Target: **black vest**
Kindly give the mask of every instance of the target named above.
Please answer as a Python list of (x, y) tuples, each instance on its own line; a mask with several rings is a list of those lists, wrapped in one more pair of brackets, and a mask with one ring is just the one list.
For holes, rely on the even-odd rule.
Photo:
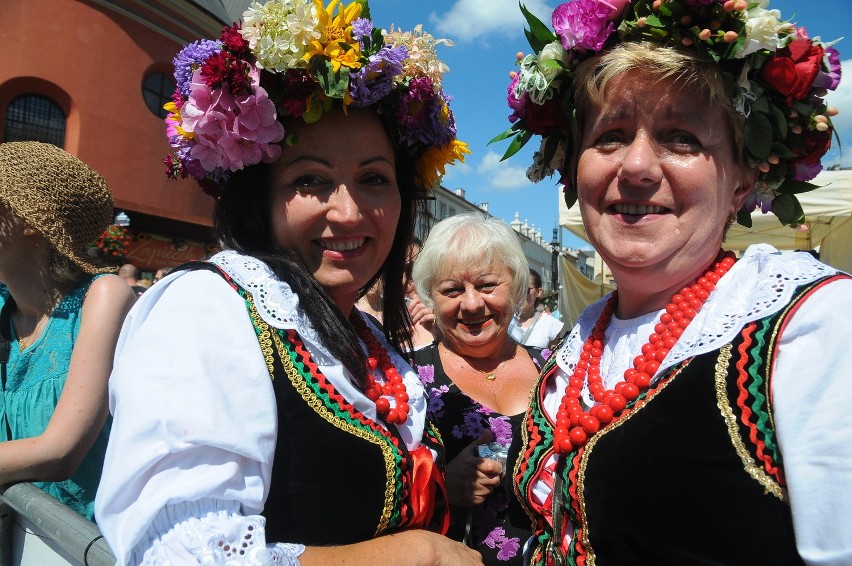
[[(656, 385), (638, 398), (624, 413), (560, 463), (565, 520), (574, 526), (574, 539), (565, 562), (600, 566), (659, 565), (803, 565), (796, 549), (791, 516), (769, 399), (772, 361), (779, 332), (793, 308), (828, 278), (800, 287), (789, 305), (776, 314), (746, 325), (731, 343), (717, 350), (689, 359), (669, 371)], [(542, 415), (538, 396), (534, 396), (531, 411), (526, 417), (522, 451), (530, 460), (516, 462), (516, 493), (522, 494), (529, 488), (535, 470), (547, 460), (552, 429)], [(548, 531), (551, 527), (527, 508), (535, 521), (539, 547), (533, 563), (549, 563), (542, 551), (561, 538)]]
[[(191, 269), (207, 269), (223, 276), (244, 300), (270, 373), (277, 402), (278, 432), (269, 493), (262, 513), (266, 520), (267, 539), (310, 545), (341, 545), (364, 541), (379, 535), (411, 527), (412, 459), (395, 426), (382, 427), (359, 412), (340, 395), (320, 371), (295, 330), (281, 330), (269, 326), (256, 311), (251, 295), (215, 266), (202, 263), (190, 265)], [(428, 484), (426, 488), (437, 490), (439, 502), (428, 526), (439, 532), (447, 510), (438, 485)], [(443, 454), (443, 448), (434, 429), (427, 426), (422, 443)]]

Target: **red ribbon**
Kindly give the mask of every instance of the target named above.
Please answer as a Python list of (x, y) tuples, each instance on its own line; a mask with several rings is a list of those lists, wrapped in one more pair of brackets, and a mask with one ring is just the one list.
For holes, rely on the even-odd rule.
[[(411, 484), (409, 503), (413, 517), (402, 526), (409, 528), (429, 528), (436, 509), (437, 495), (440, 491), (444, 501), (448, 500), (443, 475), (436, 464), (430, 450), (426, 446), (422, 445), (409, 453), (412, 463), (410, 476)], [(439, 533), (445, 535), (449, 527), (449, 514), (445, 509), (441, 522)]]

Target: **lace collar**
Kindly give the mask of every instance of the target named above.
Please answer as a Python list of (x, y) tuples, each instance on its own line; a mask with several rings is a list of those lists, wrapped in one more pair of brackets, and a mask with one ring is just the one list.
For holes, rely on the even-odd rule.
[[(299, 306), (299, 298), (287, 283), (278, 279), (267, 264), (253, 257), (231, 250), (225, 250), (214, 255), (208, 260), (220, 267), (231, 276), (234, 281), (250, 293), (256, 308), (263, 320), (275, 328), (298, 331), (302, 339), (310, 343), (312, 352), (318, 352), (327, 360), (331, 358), (331, 354), (320, 341), (317, 333), (307, 316)], [(325, 360), (318, 360), (321, 364)]]
[[(790, 301), (796, 288), (826, 276), (836, 274), (837, 270), (816, 260), (807, 252), (781, 252), (765, 243), (749, 247), (732, 269), (722, 278), (706, 303), (661, 365), (656, 375), (690, 357), (714, 350), (729, 342), (745, 324), (776, 313)], [(601, 312), (608, 297), (604, 297), (583, 311), (557, 356), (557, 364), (567, 375), (572, 373), (583, 343)], [(629, 320), (614, 319), (610, 329), (615, 329), (619, 336), (637, 343), (643, 342), (648, 337), (643, 334), (640, 342), (638, 335), (642, 326), (653, 325), (661, 311), (657, 311)]]

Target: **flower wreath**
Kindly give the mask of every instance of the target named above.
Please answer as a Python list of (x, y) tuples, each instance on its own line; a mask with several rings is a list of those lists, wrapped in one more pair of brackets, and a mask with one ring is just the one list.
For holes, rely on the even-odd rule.
[(219, 40), (199, 40), (183, 48), (173, 60), (177, 87), (171, 102), (165, 104), (167, 135), (174, 152), (163, 159), (171, 178), (190, 176), (198, 180), (205, 192), (216, 197), (231, 173), (260, 162), (273, 163), (281, 154), (280, 142), (292, 144), (280, 120), (286, 117), (299, 117), (309, 124), (316, 121), (337, 102), (345, 108), (374, 106), (395, 131), (397, 144), (406, 149), (415, 161), (416, 184), (427, 189), (434, 187), (445, 172), (445, 166), (464, 159), (468, 144), (457, 140), (455, 120), (449, 106), (451, 98), (442, 91), (442, 76), (449, 68), (438, 59), (435, 47), (453, 43), (424, 33), (419, 25), (412, 32), (377, 30), (370, 19), (367, 0), (357, 0), (345, 6), (334, 0), (324, 7), (322, 0), (271, 0), (262, 5), (254, 1), (244, 13), (242, 22), (225, 28)]
[(833, 129), (830, 117), (837, 111), (826, 107), (823, 99), (828, 90), (834, 90), (840, 81), (840, 57), (832, 44), (808, 36), (805, 30), (782, 20), (779, 10), (767, 10), (768, 0), (748, 3), (744, 0), (574, 0), (559, 5), (552, 14), (553, 32), (521, 5), (529, 27), (526, 34), (534, 53), (519, 57), (520, 72), (513, 72), (508, 92), (511, 127), (490, 141), (513, 138), (502, 159), (512, 156), (535, 135), (541, 135), (542, 143), (527, 174), (534, 183), (559, 171), (569, 207), (577, 200), (576, 189), (563, 169), (564, 161), (575, 149), (568, 131), (578, 131), (572, 75), (581, 62), (623, 41), (647, 41), (692, 49), (730, 75), (735, 86), (733, 100), (735, 109), (745, 117), (744, 138), (748, 162), (760, 172), (754, 189), (737, 216), (738, 223), (751, 227), (750, 213), (759, 205), (764, 213), (771, 210), (783, 224), (794, 226), (804, 222), (804, 212), (795, 194), (818, 188), (810, 182), (822, 168), (820, 160), (830, 146)]

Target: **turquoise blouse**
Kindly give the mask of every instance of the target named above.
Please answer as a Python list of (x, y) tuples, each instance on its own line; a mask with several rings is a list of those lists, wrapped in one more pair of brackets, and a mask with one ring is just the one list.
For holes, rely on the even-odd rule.
[[(90, 284), (97, 276), (92, 276), (63, 298), (55, 309), (39, 338), (22, 352), (12, 324), (5, 332), (11, 337), (11, 351), (6, 370), (6, 377), (0, 401), (0, 442), (12, 439), (35, 437), (44, 432), (64, 387), (69, 367), (72, 350), (79, 332), (83, 301)], [(54, 482), (33, 482), (38, 487), (87, 518), (92, 519), (94, 512), (94, 501), (101, 474), (111, 421), (108, 420), (78, 469), (68, 480)], [(0, 283), (0, 310), (4, 307), (10, 296), (6, 286)]]

